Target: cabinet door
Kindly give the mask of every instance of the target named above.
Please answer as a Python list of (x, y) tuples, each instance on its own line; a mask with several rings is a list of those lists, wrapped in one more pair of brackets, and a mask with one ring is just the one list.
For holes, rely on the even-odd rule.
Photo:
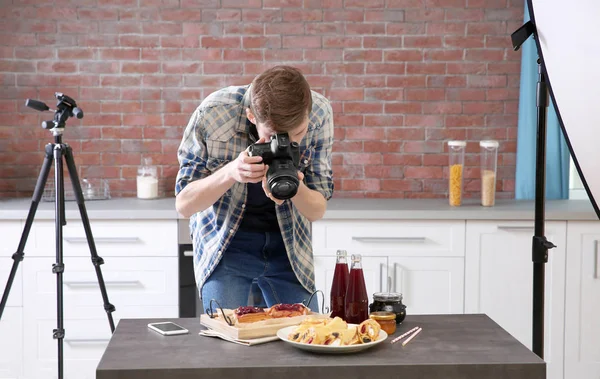
[[(533, 286), (532, 240), (534, 233), (533, 222), (509, 221), (467, 221), (465, 279), (465, 313), (485, 313), (518, 340), (530, 349), (532, 348), (532, 308)], [(549, 260), (545, 267), (544, 358), (548, 365), (547, 375), (549, 379), (563, 378), (563, 341), (566, 232), (566, 222), (546, 222), (545, 236), (558, 247), (549, 250)]]
[(389, 257), (389, 264), (392, 280), (392, 290), (403, 294), (403, 304), (407, 306), (406, 314), (440, 314), (463, 313), (464, 297), (464, 258), (448, 257)]
[(21, 378), (23, 365), (23, 333), (22, 308), (18, 307), (5, 307), (0, 324), (0, 378)]
[(568, 251), (567, 260), (566, 284), (565, 347), (565, 378), (590, 379), (600, 379), (600, 323), (599, 319), (600, 309), (600, 222), (569, 222), (567, 229), (567, 247)]
[[(362, 262), (363, 270), (367, 292), (369, 296), (369, 304), (373, 301), (372, 297), (373, 293), (384, 291), (387, 287), (388, 280), (387, 269), (387, 257), (375, 256), (362, 256)], [(336, 262), (336, 255), (318, 255), (314, 257), (315, 271), (315, 276), (316, 288), (324, 292), (324, 296), (326, 311), (329, 311), (330, 299), (330, 294)], [(319, 295), (319, 302), (321, 302), (321, 298)]]

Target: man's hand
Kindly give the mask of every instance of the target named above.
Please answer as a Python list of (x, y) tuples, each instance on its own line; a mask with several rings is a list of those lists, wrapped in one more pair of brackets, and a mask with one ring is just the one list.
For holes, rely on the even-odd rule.
[[(267, 182), (266, 180), (266, 176), (265, 176), (262, 181), (262, 186), (265, 193), (267, 197), (273, 201), (278, 205), (279, 205), (283, 204), (284, 200), (280, 200), (275, 198), (271, 193), (268, 188)], [(298, 178), (300, 182), (300, 186), (302, 185), (304, 177), (304, 174), (300, 171), (298, 171)], [(268, 166), (266, 166), (267, 171), (268, 170)]]
[(262, 157), (258, 156), (249, 156), (247, 151), (242, 151), (235, 160), (228, 165), (228, 175), (238, 182), (243, 183), (258, 183), (265, 177), (267, 168), (263, 163), (259, 163), (262, 161)]

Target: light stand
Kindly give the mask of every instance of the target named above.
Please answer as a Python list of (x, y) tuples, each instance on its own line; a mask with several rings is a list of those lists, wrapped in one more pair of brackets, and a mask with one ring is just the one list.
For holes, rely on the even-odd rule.
[[(79, 119), (83, 118), (83, 112), (73, 99), (61, 93), (54, 93), (58, 101), (53, 120), (43, 122), (42, 127), (51, 131), (54, 137), (54, 143), (48, 143), (45, 147), (45, 158), (33, 194), (32, 201), (21, 238), (16, 253), (11, 257), (14, 261), (0, 305), (0, 320), (8, 298), (9, 294), (19, 263), (24, 257), (24, 248), (49, 174), (53, 158), (55, 165), (55, 227), (56, 249), (56, 263), (52, 265), (52, 272), (57, 275), (57, 328), (53, 330), (53, 338), (57, 339), (58, 349), (58, 378), (63, 379), (63, 340), (65, 333), (63, 322), (63, 280), (62, 275), (64, 271), (63, 254), (63, 232), (62, 227), (66, 225), (64, 195), (63, 156), (65, 159), (73, 187), (91, 254), (91, 259), (95, 269), (104, 303), (104, 308), (107, 313), (111, 330), (114, 334), (115, 327), (111, 312), (116, 308), (109, 302), (100, 266), (104, 261), (97, 253), (85, 206), (82, 191), (74, 161), (71, 146), (62, 142), (62, 136), (67, 118), (75, 116)], [(45, 111), (50, 110), (47, 105), (39, 101), (27, 99), (26, 105), (39, 111)]]
[[(548, 103), (548, 91), (546, 83), (546, 75), (543, 71), (540, 58), (538, 58), (538, 79), (536, 95), (537, 117), (536, 164), (534, 236), (532, 242), (533, 284), (532, 351), (542, 359), (544, 354), (544, 320), (545, 286), (545, 265), (548, 261), (548, 250), (556, 246), (545, 237), (545, 204), (546, 150), (546, 136), (547, 124), (546, 120)], [(511, 35), (514, 51), (518, 50), (528, 37), (533, 34), (535, 39), (537, 37), (535, 27), (532, 21), (528, 21)]]

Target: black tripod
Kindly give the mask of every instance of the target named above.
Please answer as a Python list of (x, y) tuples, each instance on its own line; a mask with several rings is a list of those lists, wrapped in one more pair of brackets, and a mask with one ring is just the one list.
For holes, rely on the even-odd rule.
[[(63, 232), (62, 227), (66, 225), (64, 195), (63, 157), (65, 158), (88, 243), (104, 303), (104, 308), (108, 316), (111, 332), (115, 330), (112, 313), (116, 308), (109, 302), (100, 266), (104, 261), (97, 254), (85, 206), (82, 191), (74, 161), (71, 146), (62, 142), (62, 136), (67, 118), (75, 116), (79, 119), (83, 118), (83, 112), (71, 98), (61, 93), (54, 93), (58, 101), (53, 120), (43, 122), (42, 127), (51, 131), (54, 137), (54, 143), (50, 143), (45, 146), (45, 157), (35, 188), (31, 204), (22, 235), (16, 253), (11, 257), (14, 261), (0, 305), (0, 320), (4, 310), (8, 297), (19, 263), (24, 257), (24, 249), (50, 170), (53, 159), (55, 164), (55, 226), (56, 248), (56, 262), (52, 267), (52, 272), (57, 275), (57, 328), (53, 330), (53, 338), (58, 340), (58, 378), (63, 379), (63, 339), (65, 335), (63, 324), (63, 280), (62, 275), (64, 271), (63, 254)], [(45, 111), (50, 110), (47, 105), (39, 101), (27, 99), (26, 105), (39, 111)]]
[[(537, 118), (536, 159), (535, 209), (534, 234), (532, 242), (533, 282), (533, 309), (532, 332), (532, 351), (543, 359), (544, 351), (544, 314), (545, 292), (545, 265), (548, 261), (548, 250), (556, 246), (545, 237), (545, 204), (546, 152), (546, 138), (547, 124), (546, 120), (548, 103), (548, 89), (546, 83), (546, 76), (541, 65), (541, 58), (538, 58), (538, 79), (536, 96)], [(537, 38), (536, 29), (532, 21), (528, 21), (511, 35), (513, 47), (516, 52), (532, 33)]]

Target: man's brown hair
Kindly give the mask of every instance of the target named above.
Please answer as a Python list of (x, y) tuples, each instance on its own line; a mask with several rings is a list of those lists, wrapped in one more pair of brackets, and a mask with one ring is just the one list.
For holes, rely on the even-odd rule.
[(257, 121), (278, 132), (287, 132), (299, 126), (306, 118), (312, 108), (312, 100), (310, 86), (299, 69), (291, 66), (279, 65), (265, 71), (253, 80), (251, 88), (251, 104), (250, 108)]

